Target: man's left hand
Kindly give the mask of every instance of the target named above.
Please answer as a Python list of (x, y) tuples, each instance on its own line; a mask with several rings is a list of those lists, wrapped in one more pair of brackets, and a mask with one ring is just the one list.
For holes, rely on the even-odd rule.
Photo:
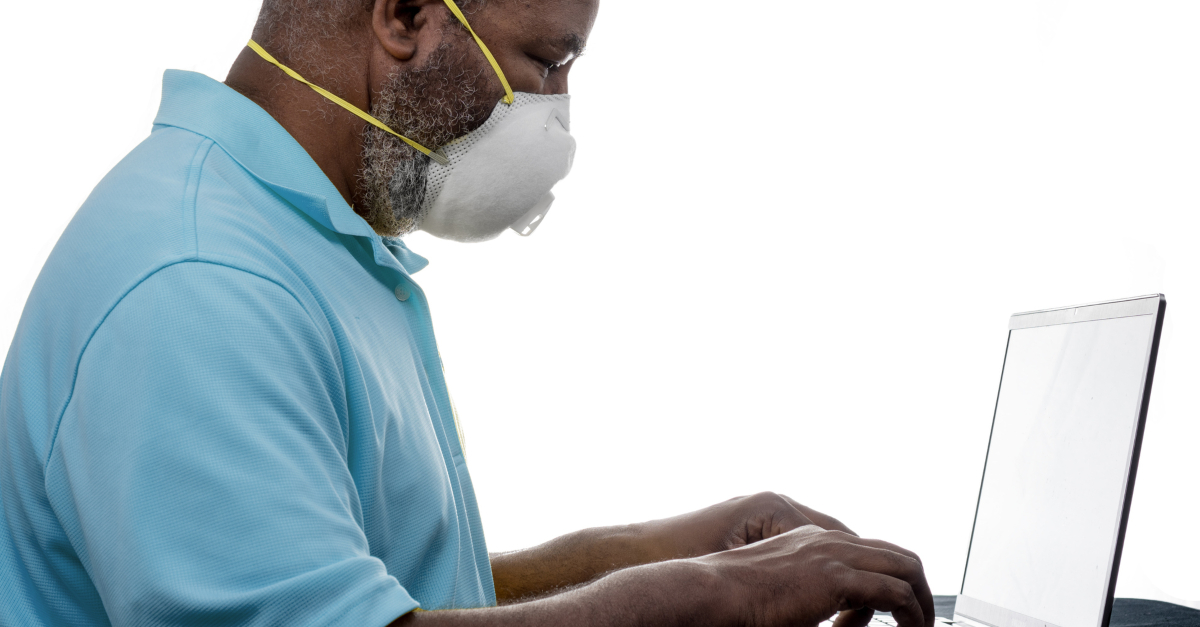
[(787, 496), (770, 492), (734, 498), (703, 509), (670, 518), (648, 522), (644, 526), (657, 560), (696, 557), (743, 546), (776, 536), (802, 526), (812, 524), (827, 530), (835, 530), (857, 535), (837, 519), (807, 507)]

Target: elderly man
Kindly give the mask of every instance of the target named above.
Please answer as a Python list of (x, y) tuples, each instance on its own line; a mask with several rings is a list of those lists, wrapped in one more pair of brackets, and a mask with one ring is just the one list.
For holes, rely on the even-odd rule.
[(572, 160), (566, 80), (596, 17), (596, 0), (410, 0), (266, 0), (251, 40), (222, 84), (192, 72), (166, 72), (161, 108), (151, 134), (101, 182), (67, 228), (35, 285), (7, 359), (0, 389), (0, 624), (520, 625), (812, 625), (838, 612), (842, 627), (861, 627), (874, 609), (892, 611), (903, 627), (931, 626), (933, 605), (918, 558), (895, 545), (858, 538), (836, 520), (774, 493), (741, 498), (671, 519), (573, 533), (528, 550), (489, 556), (423, 293), (411, 276), (426, 264), (397, 237), (418, 228), (460, 241), (488, 239), (510, 225), (525, 233), (535, 228)]

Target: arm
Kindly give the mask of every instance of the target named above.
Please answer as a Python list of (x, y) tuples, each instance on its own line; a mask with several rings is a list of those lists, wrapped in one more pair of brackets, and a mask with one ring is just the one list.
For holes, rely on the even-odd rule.
[(863, 627), (873, 609), (891, 611), (902, 627), (932, 627), (934, 610), (920, 561), (909, 552), (889, 544), (809, 525), (752, 545), (707, 556), (628, 568), (604, 577), (595, 582), (549, 598), (495, 608), (407, 613), (394, 623), (393, 627), (524, 627), (568, 625), (584, 627), (625, 626), (744, 625), (758, 627), (781, 625), (812, 625), (842, 610), (851, 610), (839, 616), (836, 627)]
[(704, 509), (674, 517), (640, 524), (589, 529), (565, 535), (530, 549), (490, 555), (498, 603), (504, 605), (562, 591), (591, 581), (620, 569), (680, 558), (696, 557), (747, 545), (814, 522), (822, 528), (854, 534), (837, 520), (803, 506), (788, 497), (771, 493), (762, 493), (751, 496), (735, 498)]
[(497, 600), (502, 605), (530, 600), (537, 597), (558, 592), (586, 583), (611, 572), (629, 567), (661, 561), (672, 556), (664, 553), (648, 525), (643, 524), (588, 529), (568, 534), (532, 548), (511, 552), (490, 554)]
[(414, 612), (400, 618), (392, 627), (446, 627), (557, 626), (568, 625), (580, 627), (707, 624), (703, 617), (712, 615), (717, 609), (704, 569), (688, 562), (666, 562), (619, 571), (588, 585), (540, 600), (486, 609)]
[(64, 414), (45, 473), (58, 519), (78, 531), (71, 545), (90, 564), (88, 573), (113, 624), (330, 624), (336, 619), (349, 624), (380, 625), (418, 605), (369, 549), (365, 534), (348, 505), (355, 497), (355, 483), (347, 464), (338, 399), (343, 398), (341, 371), (327, 335), (297, 299), (276, 284), (228, 266), (189, 261), (170, 266), (148, 277), (116, 306), (94, 334), (79, 363), (74, 395)]

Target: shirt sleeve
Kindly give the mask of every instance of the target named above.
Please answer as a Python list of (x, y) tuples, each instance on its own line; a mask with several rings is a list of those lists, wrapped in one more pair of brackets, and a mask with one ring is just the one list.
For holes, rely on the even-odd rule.
[(115, 625), (384, 625), (418, 605), (368, 548), (359, 499), (350, 469), (355, 452), (347, 447), (348, 424), (339, 355), (329, 326), (280, 285), (245, 271), (210, 263), (186, 262), (162, 269), (138, 285), (112, 310), (88, 343), (47, 464), (46, 483), (51, 502)]

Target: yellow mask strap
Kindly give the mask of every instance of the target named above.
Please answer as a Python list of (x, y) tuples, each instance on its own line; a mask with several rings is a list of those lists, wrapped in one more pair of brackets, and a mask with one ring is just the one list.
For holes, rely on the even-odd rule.
[(459, 8), (453, 0), (443, 0), (449, 9), (470, 33), (493, 68), (504, 88), (506, 94), (502, 101), (511, 105), (514, 101), (514, 94), (505, 76), (498, 63), (488, 48), (471, 27), (466, 18)]
[(254, 41), (250, 39), (247, 45), (265, 60), (279, 68), (291, 77), (307, 85), (326, 98), (346, 109), (365, 121), (397, 137), (410, 146), (442, 165), (449, 165), (449, 160), (439, 152), (431, 150), (396, 132), (382, 122), (350, 103), (328, 91), (308, 81), (295, 71), (279, 62)]

